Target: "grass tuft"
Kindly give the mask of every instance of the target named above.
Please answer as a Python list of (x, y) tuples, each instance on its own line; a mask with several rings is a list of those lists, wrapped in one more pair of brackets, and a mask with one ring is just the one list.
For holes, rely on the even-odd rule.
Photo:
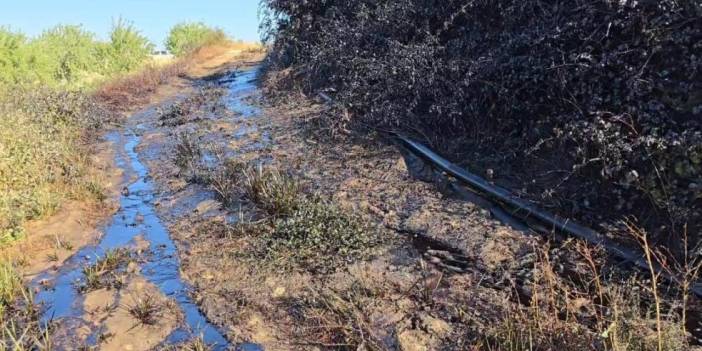
[(270, 215), (277, 217), (282, 217), (291, 215), (296, 211), (302, 198), (303, 198), (301, 185), (289, 175), (273, 167), (266, 167), (259, 165), (247, 168), (243, 170), (242, 187), (247, 198), (253, 202), (260, 208)]
[(143, 297), (135, 298), (134, 304), (131, 306), (127, 306), (127, 310), (140, 324), (152, 326), (157, 324), (162, 313), (163, 307), (154, 296), (148, 294)]
[(128, 265), (132, 258), (132, 253), (126, 249), (117, 249), (106, 252), (104, 256), (98, 260), (93, 264), (85, 266), (82, 271), (83, 275), (83, 279), (78, 287), (79, 291), (84, 293), (105, 288), (120, 288), (123, 284), (123, 280), (119, 273)]

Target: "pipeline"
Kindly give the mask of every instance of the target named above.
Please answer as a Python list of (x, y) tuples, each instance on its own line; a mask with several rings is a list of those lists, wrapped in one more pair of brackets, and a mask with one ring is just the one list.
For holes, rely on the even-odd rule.
[[(640, 253), (622, 246), (591, 229), (583, 226), (575, 222), (544, 211), (521, 199), (505, 189), (490, 183), (484, 179), (457, 166), (439, 155), (424, 145), (405, 136), (395, 133), (394, 136), (403, 147), (430, 164), (478, 192), (499, 203), (506, 205), (512, 209), (519, 211), (523, 219), (534, 218), (558, 231), (582, 240), (590, 244), (601, 246), (614, 256), (632, 263), (641, 269), (648, 270), (649, 266)], [(653, 267), (659, 275), (670, 282), (675, 282), (674, 278), (660, 267)], [(694, 294), (702, 298), (702, 283), (697, 283), (690, 289)]]
[[(459, 181), (467, 185), (473, 190), (484, 195), (499, 204), (505, 205), (515, 212), (519, 211), (523, 220), (534, 218), (557, 231), (582, 240), (592, 245), (602, 246), (609, 253), (618, 258), (632, 263), (647, 272), (650, 268), (648, 264), (643, 258), (641, 253), (618, 244), (610, 239), (591, 229), (583, 226), (575, 222), (544, 211), (514, 195), (508, 190), (490, 183), (484, 179), (461, 168), (442, 157), (424, 145), (410, 138), (395, 132), (383, 131), (392, 135), (399, 143), (403, 147), (416, 156)], [(667, 281), (674, 284), (676, 281), (673, 276), (654, 263), (654, 271)], [(702, 282), (696, 282), (689, 290), (702, 299)], [(328, 95), (324, 93), (317, 94), (327, 105), (334, 105), (335, 101)]]

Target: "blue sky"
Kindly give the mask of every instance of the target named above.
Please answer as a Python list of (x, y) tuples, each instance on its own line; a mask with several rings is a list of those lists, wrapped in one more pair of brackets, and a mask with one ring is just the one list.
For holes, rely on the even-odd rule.
[(259, 0), (52, 0), (3, 0), (4, 4), (0, 5), (0, 25), (9, 26), (14, 30), (19, 30), (31, 36), (39, 34), (45, 29), (57, 24), (81, 24), (87, 29), (97, 34), (99, 38), (105, 38), (111, 27), (113, 19), (123, 18), (133, 23), (160, 48), (171, 26), (176, 23), (184, 21), (202, 21), (210, 25), (221, 27), (232, 37), (249, 41), (259, 40), (258, 29), (258, 10)]

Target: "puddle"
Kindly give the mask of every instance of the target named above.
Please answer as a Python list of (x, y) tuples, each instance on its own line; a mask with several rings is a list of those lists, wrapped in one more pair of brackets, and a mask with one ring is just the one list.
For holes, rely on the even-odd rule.
[[(140, 263), (142, 276), (148, 281), (158, 287), (161, 293), (177, 302), (185, 317), (184, 325), (177, 329), (166, 339), (166, 343), (171, 344), (185, 341), (195, 336), (202, 336), (205, 342), (214, 346), (213, 350), (222, 350), (230, 346), (226, 339), (215, 326), (211, 325), (189, 297), (187, 284), (181, 280), (179, 272), (179, 263), (176, 247), (169, 234), (156, 212), (153, 204), (156, 195), (146, 167), (141, 161), (136, 149), (140, 142), (139, 130), (144, 130), (147, 126), (139, 125), (133, 130), (127, 130), (121, 134), (116, 132), (111, 133), (106, 137), (116, 145), (121, 145), (124, 150), (119, 150), (116, 160), (116, 165), (125, 170), (125, 183), (129, 184), (122, 192), (120, 199), (120, 208), (108, 226), (104, 228), (104, 234), (99, 243), (82, 249), (68, 260), (56, 271), (45, 272), (35, 279), (34, 286), (41, 286), (41, 281), (48, 281), (52, 283), (51, 289), (44, 289), (37, 293), (36, 300), (47, 308), (43, 316), (43, 321), (55, 320), (63, 321), (80, 320), (84, 313), (82, 296), (76, 289), (82, 278), (82, 267), (94, 263), (108, 251), (134, 244), (135, 238), (140, 237), (149, 242), (152, 253)], [(249, 104), (244, 100), (256, 89), (255, 82), (256, 70), (250, 70), (233, 75), (229, 74), (217, 82), (230, 90), (224, 101), (228, 108), (245, 118), (257, 115), (261, 111), (256, 107)], [(237, 350), (262, 350), (260, 346), (253, 344), (240, 344), (235, 346)], [(154, 108), (146, 110), (144, 115)]]
[(230, 110), (246, 118), (255, 116), (260, 114), (260, 109), (248, 103), (246, 97), (256, 90), (257, 73), (258, 69), (251, 69), (246, 71), (241, 71), (227, 75), (217, 80), (217, 83), (228, 89), (228, 93), (224, 98), (224, 105)]

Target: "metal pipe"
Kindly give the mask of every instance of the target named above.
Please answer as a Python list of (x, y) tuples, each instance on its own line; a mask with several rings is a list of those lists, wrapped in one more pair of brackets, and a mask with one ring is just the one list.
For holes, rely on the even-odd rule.
[[(601, 245), (609, 252), (615, 256), (633, 263), (640, 268), (648, 271), (649, 266), (640, 253), (622, 246), (591, 229), (583, 226), (575, 222), (544, 211), (521, 199), (505, 189), (488, 182), (484, 179), (461, 168), (437, 154), (422, 144), (398, 133), (391, 132), (401, 144), (405, 148), (460, 181), (496, 200), (519, 210), (526, 212), (525, 218), (532, 216), (542, 222), (551, 226), (555, 229), (594, 245)], [(674, 278), (654, 263), (654, 270), (670, 282), (675, 282)], [(690, 289), (697, 296), (702, 298), (702, 282), (696, 282)], [(329, 95), (322, 93), (317, 93), (327, 104), (334, 104), (334, 100)]]
[[(648, 270), (649, 266), (640, 253), (622, 246), (591, 229), (583, 226), (573, 221), (548, 213), (521, 199), (505, 189), (490, 183), (484, 179), (461, 168), (437, 154), (427, 147), (420, 143), (402, 135), (395, 133), (396, 138), (400, 141), (401, 145), (410, 151), (431, 164), (474, 189), (502, 203), (526, 213), (524, 217), (533, 217), (559, 231), (563, 232), (592, 244), (602, 246), (615, 256), (631, 262), (643, 269)], [(674, 282), (674, 278), (657, 266), (653, 268), (670, 282)], [(696, 283), (691, 290), (696, 295), (702, 298), (702, 283)]]

